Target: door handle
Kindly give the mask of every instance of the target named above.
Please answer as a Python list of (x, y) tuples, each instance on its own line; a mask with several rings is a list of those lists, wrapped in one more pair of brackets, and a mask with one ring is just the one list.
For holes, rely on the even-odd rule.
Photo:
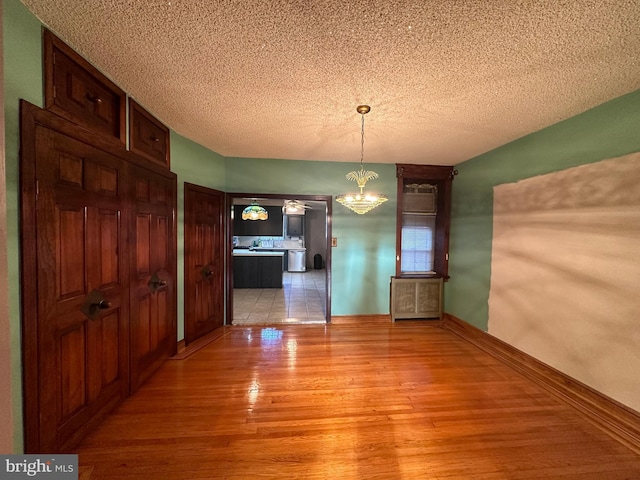
[(203, 278), (207, 279), (210, 278), (213, 274), (214, 273), (210, 266), (211, 265), (205, 265), (201, 270), (201, 274)]
[(110, 309), (112, 306), (111, 302), (105, 299), (102, 292), (94, 288), (87, 296), (80, 309), (89, 319), (93, 320), (97, 319), (100, 315), (100, 311)]
[(148, 283), (149, 290), (153, 293), (155, 293), (162, 287), (167, 285), (167, 281), (159, 277), (157, 271), (150, 279)]
[(96, 305), (98, 309), (107, 309), (111, 308), (112, 304), (106, 300), (102, 299), (104, 300), (100, 300)]

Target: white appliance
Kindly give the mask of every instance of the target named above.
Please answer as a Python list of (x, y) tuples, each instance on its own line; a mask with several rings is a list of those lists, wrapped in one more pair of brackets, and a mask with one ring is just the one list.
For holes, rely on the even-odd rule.
[(306, 271), (306, 248), (299, 248), (297, 249), (290, 249), (288, 252), (288, 272), (302, 272)]

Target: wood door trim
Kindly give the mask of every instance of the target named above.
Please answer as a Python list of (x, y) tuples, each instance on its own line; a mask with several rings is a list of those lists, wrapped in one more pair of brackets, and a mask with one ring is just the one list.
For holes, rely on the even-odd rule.
[(20, 144), (20, 216), (21, 271), (22, 342), (24, 426), (24, 442), (25, 452), (35, 452), (40, 443), (39, 426), (39, 419), (38, 344), (37, 313), (37, 259), (35, 254), (37, 246), (36, 235), (36, 161), (35, 134), (37, 119), (35, 108), (39, 108), (21, 100), (20, 107), (20, 123), (21, 127)]

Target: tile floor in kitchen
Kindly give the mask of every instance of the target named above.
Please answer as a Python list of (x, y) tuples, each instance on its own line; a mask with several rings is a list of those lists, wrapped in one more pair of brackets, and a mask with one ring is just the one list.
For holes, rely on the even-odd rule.
[(326, 295), (326, 269), (320, 269), (303, 272), (283, 272), (283, 288), (267, 289), (233, 289), (233, 325), (256, 325), (287, 323), (326, 323), (325, 311)]

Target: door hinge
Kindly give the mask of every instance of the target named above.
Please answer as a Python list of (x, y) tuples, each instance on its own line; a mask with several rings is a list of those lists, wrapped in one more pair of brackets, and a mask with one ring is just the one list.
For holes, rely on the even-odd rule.
[(35, 191), (36, 201), (39, 195), (39, 181), (40, 180), (36, 179)]

